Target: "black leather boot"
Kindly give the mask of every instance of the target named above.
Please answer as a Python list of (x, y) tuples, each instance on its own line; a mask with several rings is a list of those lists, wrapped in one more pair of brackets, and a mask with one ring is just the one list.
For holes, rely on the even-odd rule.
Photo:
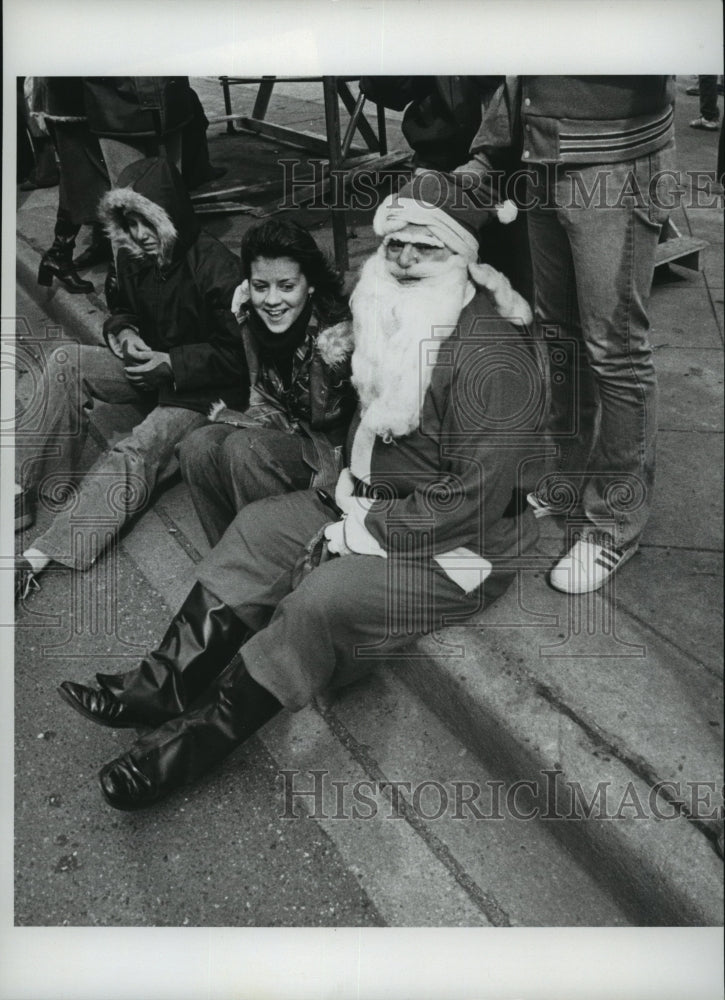
[(182, 713), (224, 669), (249, 636), (250, 631), (228, 607), (197, 582), (170, 624), (158, 648), (145, 657), (137, 667), (125, 673), (116, 675), (97, 673), (100, 691), (67, 681), (60, 685), (59, 693), (63, 699), (85, 717), (102, 725), (119, 728), (158, 725)]
[(61, 282), (67, 291), (75, 294), (92, 292), (94, 288), (93, 284), (80, 278), (74, 268), (72, 257), (75, 244), (75, 237), (81, 227), (60, 219), (56, 221), (54, 243), (44, 254), (40, 262), (37, 281), (40, 286), (50, 287), (54, 278)]
[(74, 269), (79, 270), (95, 266), (96, 264), (108, 262), (112, 259), (111, 243), (102, 226), (94, 222), (92, 229), (91, 241), (73, 262)]
[(207, 691), (203, 699), (194, 708), (139, 739), (128, 752), (103, 767), (99, 774), (102, 793), (110, 805), (120, 810), (135, 810), (148, 807), (172, 791), (195, 780), (221, 761), (236, 747), (252, 735), (281, 710), (282, 706), (276, 698), (250, 676), (241, 659), (232, 662)]

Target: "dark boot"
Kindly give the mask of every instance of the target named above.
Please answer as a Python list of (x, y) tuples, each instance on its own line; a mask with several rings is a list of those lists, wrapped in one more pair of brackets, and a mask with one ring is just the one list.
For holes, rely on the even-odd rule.
[(113, 313), (119, 305), (119, 292), (117, 272), (113, 255), (109, 262), (108, 269), (104, 283), (104, 292), (108, 309)]
[(91, 241), (73, 262), (74, 269), (79, 270), (95, 266), (96, 264), (110, 262), (112, 258), (111, 244), (102, 226), (94, 222), (92, 229)]
[(250, 634), (249, 630), (229, 608), (197, 582), (170, 624), (158, 648), (141, 661), (137, 668), (122, 674), (114, 675), (97, 673), (96, 678), (101, 688), (97, 690), (70, 682), (64, 682), (59, 690), (61, 697), (86, 718), (103, 725), (119, 728), (158, 725), (182, 713), (224, 669)]
[(58, 279), (68, 291), (75, 294), (92, 292), (94, 288), (93, 284), (80, 278), (74, 269), (72, 258), (75, 240), (80, 228), (67, 220), (58, 217), (55, 227), (55, 238), (53, 244), (44, 254), (41, 260), (38, 273), (38, 284), (45, 287), (50, 287), (54, 277)]
[(177, 788), (195, 780), (221, 761), (240, 744), (252, 735), (281, 710), (282, 706), (276, 698), (250, 676), (240, 658), (229, 665), (194, 708), (139, 739), (128, 752), (103, 767), (99, 774), (102, 793), (110, 805), (117, 809), (134, 810), (147, 807)]

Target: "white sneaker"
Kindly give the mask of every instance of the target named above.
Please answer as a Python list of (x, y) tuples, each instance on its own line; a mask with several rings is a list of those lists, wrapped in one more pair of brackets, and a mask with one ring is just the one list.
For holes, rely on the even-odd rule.
[(551, 587), (566, 593), (585, 593), (598, 590), (612, 575), (617, 570), (634, 555), (638, 547), (636, 543), (626, 549), (608, 547), (591, 541), (579, 540), (551, 571), (550, 576)]

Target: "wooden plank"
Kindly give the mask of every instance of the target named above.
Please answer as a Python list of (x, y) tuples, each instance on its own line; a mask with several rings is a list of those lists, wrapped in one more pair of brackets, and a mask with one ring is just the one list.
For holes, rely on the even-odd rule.
[(191, 195), (191, 201), (196, 206), (203, 203), (233, 199), (237, 197), (245, 197), (271, 194), (281, 189), (284, 183), (280, 180), (254, 184), (237, 186)]
[(227, 201), (205, 203), (195, 206), (195, 214), (200, 215), (225, 214), (250, 214), (261, 218), (265, 211), (257, 206), (252, 206), (241, 202)]
[(696, 237), (682, 236), (678, 236), (661, 241), (656, 250), (655, 266), (660, 266), (664, 264), (673, 262), (683, 267), (697, 271), (701, 270), (700, 259), (700, 251), (706, 248), (709, 244), (705, 241)]
[(298, 146), (312, 153), (324, 156), (329, 156), (329, 148), (327, 138), (317, 133), (305, 130), (299, 130), (252, 118), (243, 118), (240, 123), (241, 127), (262, 136), (286, 142), (292, 145)]
[(274, 77), (263, 77), (261, 81), (252, 111), (252, 118), (260, 120), (265, 119), (276, 78)]
[[(338, 97), (338, 82), (334, 76), (324, 76), (323, 86), (328, 153), (331, 176), (337, 177), (343, 162), (343, 156), (341, 150), (341, 136)], [(347, 243), (346, 209), (337, 203), (331, 210), (335, 259), (338, 270), (342, 275), (348, 270), (349, 262)]]
[[(379, 156), (372, 154), (360, 158), (352, 165), (349, 160), (343, 165), (344, 175), (342, 184), (346, 187), (356, 175), (364, 173), (381, 173), (387, 170), (391, 170), (410, 158), (410, 150), (389, 153), (384, 156)], [(295, 205), (303, 205), (318, 198), (329, 191), (330, 187), (329, 176), (322, 181), (295, 189)]]
[[(363, 113), (363, 109), (365, 101), (365, 95), (361, 92), (357, 100), (352, 95), (349, 88), (345, 82), (338, 79), (337, 90), (351, 118), (352, 129), (357, 128), (368, 148), (373, 151), (378, 152), (380, 148), (378, 138)], [(346, 151), (345, 146), (343, 146), (343, 155)]]

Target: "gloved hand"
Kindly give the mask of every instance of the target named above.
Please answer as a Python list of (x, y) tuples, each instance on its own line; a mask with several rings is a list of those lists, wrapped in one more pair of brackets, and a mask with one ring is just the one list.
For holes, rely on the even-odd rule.
[(143, 340), (139, 334), (132, 330), (123, 330), (118, 338), (118, 341), (122, 357), (126, 365), (134, 365), (140, 363), (144, 357), (148, 356), (151, 349)]
[(342, 556), (352, 554), (345, 541), (345, 536), (344, 531), (345, 519), (340, 520), (329, 524), (324, 528), (324, 535), (327, 540), (329, 553)]
[(133, 364), (125, 367), (125, 373), (129, 382), (137, 388), (147, 392), (173, 380), (173, 371), (171, 367), (169, 354), (150, 350), (139, 350), (134, 347), (132, 356), (134, 360)]

